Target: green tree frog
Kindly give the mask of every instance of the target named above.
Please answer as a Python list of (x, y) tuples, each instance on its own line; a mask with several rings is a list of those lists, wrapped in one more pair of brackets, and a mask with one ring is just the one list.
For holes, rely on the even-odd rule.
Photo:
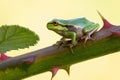
[(85, 41), (85, 44), (88, 39), (92, 39), (91, 36), (94, 32), (96, 32), (99, 27), (99, 24), (97, 23), (92, 22), (87, 19), (84, 17), (80, 18), (77, 18), (68, 20), (58, 19), (54, 19), (51, 21), (47, 23), (47, 27), (48, 29), (53, 31), (57, 33), (62, 36), (62, 37), (61, 41), (65, 41), (65, 39), (70, 39), (71, 41), (71, 47), (75, 46), (79, 40), (84, 39), (85, 39), (84, 43)]

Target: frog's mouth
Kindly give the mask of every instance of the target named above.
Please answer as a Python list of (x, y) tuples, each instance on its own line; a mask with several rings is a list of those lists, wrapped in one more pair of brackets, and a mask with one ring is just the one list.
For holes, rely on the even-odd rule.
[(67, 28), (60, 25), (56, 25), (49, 23), (48, 22), (47, 27), (49, 30), (54, 30), (54, 31), (58, 30), (63, 31), (67, 31), (68, 29)]

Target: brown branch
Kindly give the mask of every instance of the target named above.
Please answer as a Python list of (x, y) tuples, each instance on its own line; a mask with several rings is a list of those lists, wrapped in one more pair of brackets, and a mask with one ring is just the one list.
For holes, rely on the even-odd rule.
[[(4, 69), (11, 66), (18, 64), (23, 63), (23, 61), (29, 58), (33, 58), (33, 57), (37, 60), (47, 56), (52, 55), (57, 52), (58, 52), (58, 50), (56, 46), (52, 46), (42, 49), (31, 52), (18, 56), (8, 59), (4, 61), (0, 62), (0, 69)], [(100, 40), (104, 38), (106, 38), (112, 35), (113, 34), (109, 31), (111, 30), (105, 29), (103, 29), (99, 31), (93, 35), (94, 42), (95, 41), (96, 41)], [(66, 49), (64, 48), (60, 48), (59, 51), (63, 51)]]
[[(24, 62), (24, 60), (28, 59), (29, 58), (35, 58), (35, 60), (41, 59), (42, 58), (46, 56), (48, 56), (58, 51), (57, 47), (53, 46), (52, 46), (42, 49), (31, 52), (18, 56), (10, 58), (4, 61), (1, 61), (0, 64), (0, 69), (4, 69), (8, 67), (16, 65)], [(64, 50), (60, 48), (59, 51), (60, 51)]]
[[(113, 52), (119, 51), (120, 49), (120, 45), (118, 44), (120, 39), (120, 37), (112, 37), (112, 32), (110, 32), (114, 29), (109, 28), (111, 29), (102, 29), (94, 34), (92, 37), (93, 37), (94, 41), (88, 41), (86, 46), (84, 47), (83, 48), (84, 43), (83, 41), (79, 43), (77, 47), (73, 48), (74, 52), (75, 52), (74, 55), (70, 55), (70, 53), (68, 49), (62, 47), (58, 50), (56, 46), (52, 46), (42, 49), (27, 53), (20, 56), (14, 57), (4, 61), (0, 62), (0, 78), (1, 80), (5, 80), (9, 78), (9, 80), (17, 80), (30, 76), (43, 72), (50, 70), (53, 66), (59, 66), (63, 67), (69, 65), (71, 65), (75, 63), (83, 61), (94, 58), (109, 54)], [(24, 64), (24, 61), (29, 58), (33, 58), (33, 57), (35, 58), (35, 62), (30, 65), (28, 64), (29, 65)], [(9, 75), (12, 73), (17, 74), (15, 75)], [(120, 29), (120, 27), (115, 27), (118, 29)], [(98, 48), (98, 50), (94, 49), (97, 48)], [(5, 69), (8, 68), (10, 69)], [(79, 45), (80, 43), (80, 47)], [(6, 76), (7, 74), (7, 78)], [(111, 44), (112, 43), (114, 44)], [(82, 53), (84, 54), (81, 54)]]

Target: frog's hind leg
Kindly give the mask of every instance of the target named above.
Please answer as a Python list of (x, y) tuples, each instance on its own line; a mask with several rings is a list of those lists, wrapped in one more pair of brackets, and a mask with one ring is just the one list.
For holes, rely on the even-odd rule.
[(85, 39), (84, 44), (86, 44), (87, 40), (95, 40), (90, 36), (95, 32), (96, 32), (98, 28), (95, 28), (95, 29), (89, 32), (84, 36), (82, 37)]

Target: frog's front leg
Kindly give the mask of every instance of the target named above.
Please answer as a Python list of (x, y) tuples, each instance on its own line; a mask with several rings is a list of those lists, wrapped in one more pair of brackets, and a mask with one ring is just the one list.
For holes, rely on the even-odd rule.
[[(72, 40), (68, 41), (67, 41), (65, 45), (63, 45), (69, 47), (71, 52), (74, 53), (72, 48), (77, 45), (76, 34), (76, 33), (71, 31), (68, 31), (64, 32), (64, 33), (67, 39), (68, 38)], [(69, 44), (69, 42), (70, 42), (70, 43)]]
[[(77, 41), (76, 41), (76, 33), (71, 31), (64, 31), (62, 33), (65, 36), (61, 38), (61, 40), (57, 42), (60, 45), (60, 44), (64, 44), (64, 46), (68, 46), (68, 45), (72, 47), (75, 46), (77, 44)], [(71, 39), (70, 43), (69, 40), (66, 40), (66, 38)], [(67, 44), (69, 44), (67, 45)], [(68, 41), (68, 42), (67, 42)]]
[(64, 33), (67, 38), (71, 39), (71, 43), (69, 44), (71, 48), (72, 47), (77, 45), (76, 37), (76, 33), (71, 31), (68, 31)]
[(63, 37), (59, 40), (61, 41), (57, 41), (56, 44), (53, 45), (58, 46), (58, 50), (64, 43), (65, 45), (65, 41), (66, 41), (64, 37)]

